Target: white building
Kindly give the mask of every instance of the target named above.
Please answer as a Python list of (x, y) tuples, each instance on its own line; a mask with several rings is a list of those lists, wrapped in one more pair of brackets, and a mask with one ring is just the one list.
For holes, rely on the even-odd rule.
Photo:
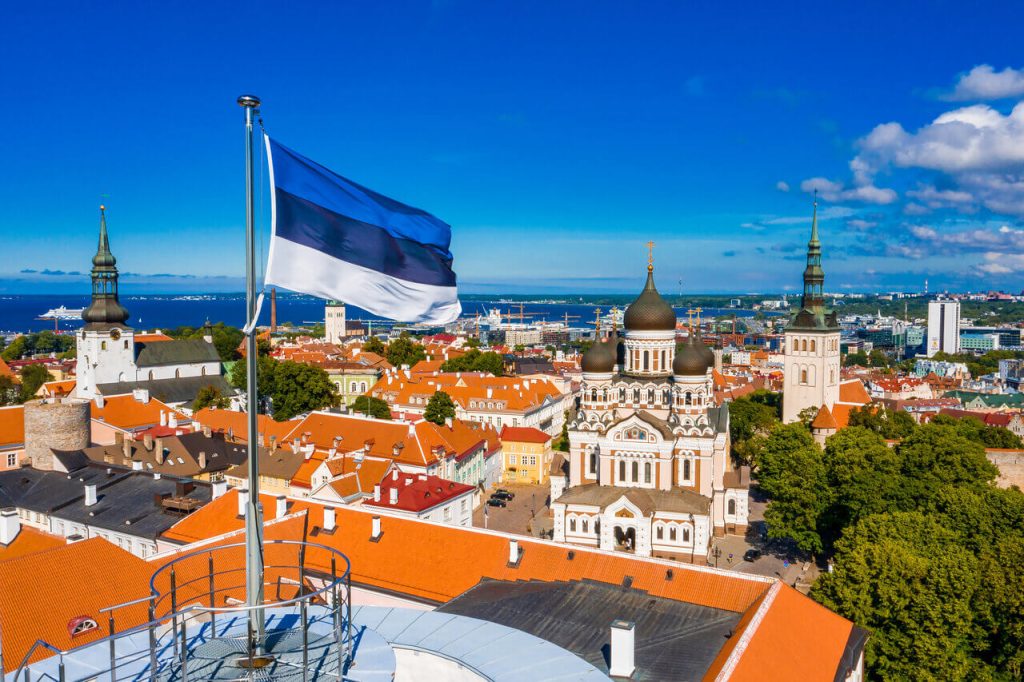
[(391, 474), (374, 487), (372, 498), (365, 500), (362, 506), (371, 509), (386, 510), (397, 515), (438, 522), (461, 527), (471, 527), (476, 487), (425, 474), (407, 474), (392, 468)]
[(941, 351), (950, 354), (956, 354), (960, 352), (960, 333), (959, 329), (960, 311), (960, 301), (938, 299), (929, 302), (928, 311), (928, 329), (926, 353), (929, 358)]
[(344, 343), (346, 336), (346, 308), (345, 304), (334, 301), (328, 301), (325, 305), (325, 342), (339, 344)]
[(784, 338), (784, 361), (783, 422), (790, 423), (798, 420), (801, 412), (809, 408), (819, 409), (824, 406), (830, 409), (839, 401), (840, 369), (840, 329), (836, 313), (825, 309), (823, 292), (824, 274), (821, 264), (821, 246), (818, 235), (815, 200), (811, 239), (808, 245), (807, 264), (803, 275), (804, 287), (800, 308), (787, 325)]

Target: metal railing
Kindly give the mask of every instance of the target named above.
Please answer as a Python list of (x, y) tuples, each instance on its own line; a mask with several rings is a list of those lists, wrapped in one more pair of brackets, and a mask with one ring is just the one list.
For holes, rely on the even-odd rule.
[[(99, 610), (107, 615), (107, 636), (64, 650), (38, 639), (25, 654), (10, 682), (32, 682), (32, 667), (45, 661), (30, 664), (37, 651), (48, 650), (57, 657), (55, 673), (36, 679), (72, 680), (202, 682), (269, 679), (264, 668), (277, 665), (273, 678), (301, 680), (342, 680), (351, 661), (353, 640), (350, 563), (343, 553), (322, 544), (283, 540), (265, 542), (264, 603), (255, 606), (245, 605), (244, 542), (193, 551), (174, 559), (157, 570), (150, 579), (150, 595)], [(75, 671), (73, 657), (88, 649), (100, 650), (104, 645), (108, 648), (109, 667), (98, 671), (94, 662)], [(117, 614), (146, 605), (145, 621), (118, 631)], [(266, 632), (262, 639), (255, 634), (258, 629)], [(266, 627), (255, 628), (258, 618)]]

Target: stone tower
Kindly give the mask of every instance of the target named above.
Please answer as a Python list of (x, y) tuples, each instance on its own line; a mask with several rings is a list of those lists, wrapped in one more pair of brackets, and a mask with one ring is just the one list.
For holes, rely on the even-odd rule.
[(826, 311), (823, 292), (824, 274), (821, 264), (822, 253), (818, 233), (815, 198), (811, 237), (808, 245), (807, 262), (803, 277), (804, 285), (800, 309), (793, 316), (785, 330), (785, 384), (783, 392), (783, 423), (795, 422), (803, 410), (825, 406), (831, 409), (839, 398), (840, 368), (840, 331), (835, 311)]
[(79, 450), (90, 446), (90, 403), (86, 400), (68, 399), (53, 402), (33, 401), (25, 404), (24, 414), (25, 449), (27, 458), (33, 468), (44, 470), (53, 470), (53, 450)]

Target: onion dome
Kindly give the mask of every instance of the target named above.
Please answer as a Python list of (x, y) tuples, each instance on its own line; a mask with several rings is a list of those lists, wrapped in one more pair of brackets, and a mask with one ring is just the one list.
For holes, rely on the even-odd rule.
[(643, 291), (627, 309), (624, 316), (624, 326), (629, 331), (674, 331), (676, 324), (676, 315), (672, 308), (661, 296), (655, 286), (653, 276), (653, 266), (649, 265), (646, 285)]
[(616, 362), (615, 350), (611, 339), (604, 341), (596, 341), (583, 355), (581, 361), (581, 368), (584, 373), (613, 373)]
[(712, 363), (707, 362), (699, 347), (704, 345), (697, 341), (694, 336), (690, 336), (686, 343), (676, 352), (673, 364), (673, 374), (679, 376), (704, 376)]
[(704, 359), (707, 366), (714, 366), (715, 358), (713, 351), (703, 342), (700, 330), (698, 329), (695, 342), (698, 350)]

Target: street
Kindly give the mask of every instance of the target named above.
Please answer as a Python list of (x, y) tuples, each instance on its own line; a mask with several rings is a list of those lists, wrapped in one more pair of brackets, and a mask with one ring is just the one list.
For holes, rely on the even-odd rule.
[(492, 491), (487, 491), (482, 505), (474, 511), (474, 526), (518, 534), (538, 536), (542, 532), (550, 531), (551, 525), (549, 515), (548, 498), (550, 489), (548, 484), (509, 484), (499, 485), (516, 496), (509, 501), (507, 507), (487, 507), (486, 502)]

